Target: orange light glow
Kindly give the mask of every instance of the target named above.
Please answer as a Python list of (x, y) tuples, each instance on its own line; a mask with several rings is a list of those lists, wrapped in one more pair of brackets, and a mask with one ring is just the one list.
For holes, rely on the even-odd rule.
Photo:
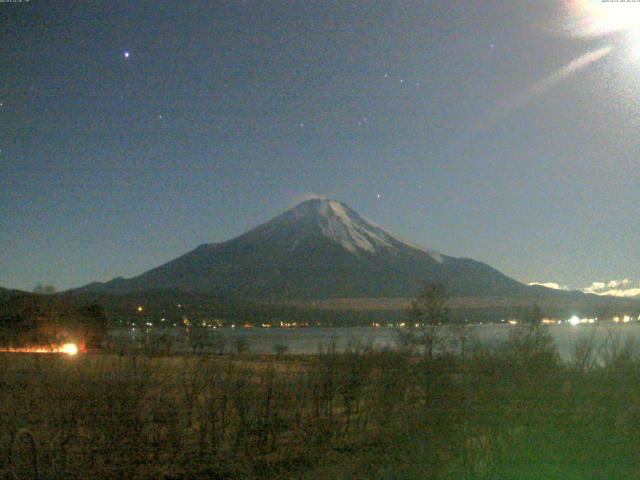
[(75, 344), (71, 343), (69, 343), (62, 345), (61, 352), (61, 353), (65, 353), (69, 355), (76, 355), (78, 352), (78, 348)]
[(18, 347), (14, 347), (0, 348), (0, 353), (57, 353), (66, 354), (72, 356), (79, 354), (79, 349), (77, 345), (73, 343), (66, 343), (61, 345), (38, 346)]

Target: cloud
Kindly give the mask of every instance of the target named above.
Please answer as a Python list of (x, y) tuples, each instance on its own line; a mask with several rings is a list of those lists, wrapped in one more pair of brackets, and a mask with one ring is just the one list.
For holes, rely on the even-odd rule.
[(607, 283), (607, 287), (613, 289), (617, 288), (621, 286), (625, 287), (629, 286), (631, 282), (630, 281), (629, 279), (625, 279), (621, 280), (613, 280)]
[(330, 198), (330, 197), (323, 195), (318, 194), (311, 192), (305, 193), (294, 196), (289, 206), (292, 207), (297, 205), (305, 201), (318, 199), (322, 200), (326, 200)]
[(623, 289), (625, 290), (617, 289), (609, 290), (597, 293), (599, 295), (603, 295), (621, 297), (635, 297), (640, 295), (640, 288), (632, 288), (628, 289)]
[[(635, 297), (640, 296), (640, 283), (634, 282), (627, 278), (619, 280), (612, 280), (605, 282), (594, 282), (590, 285), (581, 289), (585, 293), (603, 296), (628, 297)], [(556, 282), (532, 282), (528, 285), (536, 285), (556, 290), (571, 290), (568, 286), (560, 284)]]
[(557, 290), (569, 290), (568, 286), (557, 284), (559, 283), (553, 282), (532, 282), (527, 285), (533, 286), (534, 285), (541, 286), (552, 289)]
[(584, 288), (583, 291), (587, 293), (597, 293), (597, 292), (606, 288), (607, 284), (603, 282), (594, 282), (589, 286)]
[(594, 282), (589, 286), (584, 288), (582, 292), (605, 296), (628, 297), (633, 297), (640, 296), (640, 287), (634, 287), (629, 279), (626, 278), (621, 280), (613, 280), (606, 282)]

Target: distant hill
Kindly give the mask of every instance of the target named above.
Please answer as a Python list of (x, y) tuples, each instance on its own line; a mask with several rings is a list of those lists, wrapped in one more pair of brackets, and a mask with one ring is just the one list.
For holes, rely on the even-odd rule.
[(17, 296), (23, 296), (32, 295), (31, 293), (13, 289), (8, 289), (1, 287), (0, 288), (0, 303)]
[(444, 283), (451, 294), (464, 296), (517, 295), (535, 292), (553, 292), (542, 287), (527, 286), (510, 278), (486, 264), (467, 258), (455, 258), (399, 240), (381, 228), (364, 219), (345, 204), (333, 200), (313, 199), (302, 203), (271, 220), (234, 239), (221, 243), (205, 244), (174, 260), (131, 279), (120, 278), (104, 283), (92, 283), (76, 291), (84, 292), (125, 293), (145, 291), (172, 291), (211, 292), (274, 300), (305, 299), (323, 299), (353, 297), (391, 298), (414, 296), (426, 282)]

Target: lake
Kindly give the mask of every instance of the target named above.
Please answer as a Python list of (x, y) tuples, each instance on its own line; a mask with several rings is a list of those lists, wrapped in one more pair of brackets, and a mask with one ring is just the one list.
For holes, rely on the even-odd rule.
[[(205, 350), (216, 351), (224, 344), (226, 350), (231, 349), (241, 338), (251, 353), (272, 354), (278, 344), (286, 346), (288, 354), (314, 354), (334, 344), (337, 351), (343, 351), (350, 345), (371, 345), (374, 349), (397, 348), (397, 331), (391, 328), (355, 327), (334, 327), (332, 328), (230, 328), (193, 330), (187, 333), (184, 329), (148, 329), (116, 330), (111, 333), (112, 339), (118, 343), (133, 343), (144, 344), (157, 343), (159, 338), (163, 338), (171, 343), (173, 352), (190, 351), (194, 345), (203, 346)], [(607, 342), (623, 342), (640, 340), (640, 323), (621, 324), (604, 323), (593, 325), (553, 325), (547, 327), (563, 360), (569, 360), (576, 342), (583, 341), (593, 336), (598, 346)], [(486, 324), (471, 326), (472, 333), (485, 345), (498, 345), (507, 338), (514, 326), (503, 324)]]

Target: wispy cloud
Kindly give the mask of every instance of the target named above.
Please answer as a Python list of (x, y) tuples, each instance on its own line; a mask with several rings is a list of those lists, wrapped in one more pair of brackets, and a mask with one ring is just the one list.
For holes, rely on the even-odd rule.
[(319, 199), (326, 200), (330, 197), (323, 195), (310, 192), (308, 193), (299, 194), (294, 196), (289, 206), (292, 207), (302, 202), (309, 200), (314, 200)]
[(528, 285), (537, 285), (556, 290), (580, 290), (585, 293), (605, 296), (628, 297), (633, 297), (640, 296), (640, 282), (634, 282), (627, 278), (618, 280), (602, 281), (593, 282), (588, 286), (578, 289), (574, 289), (556, 282), (532, 282)]
[(559, 283), (553, 282), (532, 282), (528, 284), (531, 286), (535, 285), (540, 286), (556, 290), (569, 290), (568, 286), (557, 284)]
[(631, 281), (630, 279), (625, 279), (619, 280), (611, 280), (607, 282), (594, 282), (583, 289), (584, 292), (599, 295), (623, 297), (633, 297), (640, 296), (640, 283)]

